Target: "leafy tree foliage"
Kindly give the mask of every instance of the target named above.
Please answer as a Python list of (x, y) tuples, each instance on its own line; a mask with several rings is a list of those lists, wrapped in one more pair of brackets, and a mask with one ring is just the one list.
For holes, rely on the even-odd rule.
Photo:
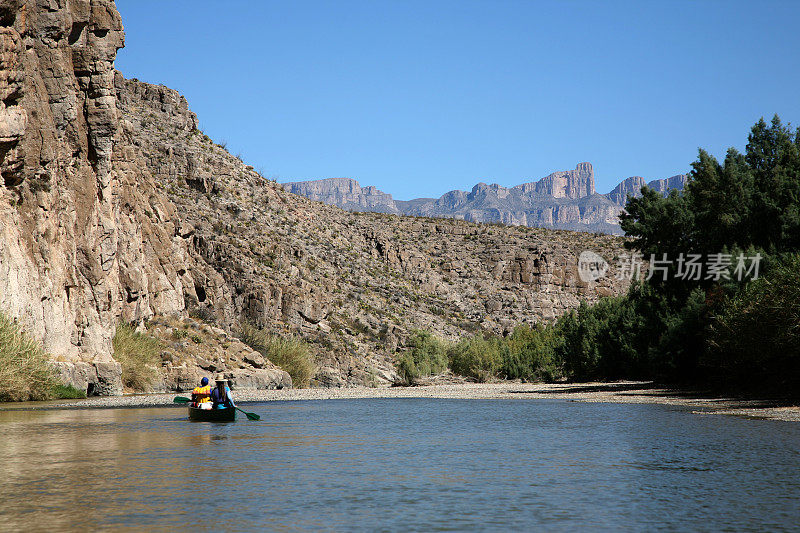
[(417, 378), (440, 373), (446, 369), (448, 365), (447, 353), (448, 343), (436, 337), (432, 333), (422, 330), (414, 330), (409, 340), (410, 350), (400, 356), (396, 363), (396, 367), (401, 381), (407, 384), (413, 384)]
[(762, 119), (751, 129), (745, 155), (730, 148), (722, 164), (705, 150), (700, 149), (697, 161), (693, 163), (689, 181), (682, 195), (674, 191), (666, 200), (654, 191), (644, 189), (642, 198), (629, 199), (620, 223), (627, 235), (633, 237), (632, 246), (646, 255), (653, 253), (716, 253), (727, 247), (747, 248), (751, 246), (772, 253), (791, 251), (800, 245), (800, 128), (794, 134), (775, 115), (770, 126)]
[[(644, 188), (642, 198), (629, 199), (621, 226), (632, 239), (630, 246), (641, 251), (646, 256), (667, 254), (672, 260), (684, 254), (730, 253), (734, 258), (741, 253), (751, 257), (758, 253), (763, 256), (762, 273), (786, 272), (786, 257), (800, 249), (800, 130), (793, 132), (775, 116), (769, 125), (762, 119), (752, 127), (744, 155), (731, 147), (722, 163), (701, 148), (683, 195), (674, 192), (666, 198)], [(760, 376), (756, 382), (766, 386), (768, 374), (774, 378), (792, 365), (776, 363), (775, 351), (785, 352), (785, 343), (767, 342), (756, 317), (765, 318), (757, 313), (740, 314), (746, 300), (752, 308), (764, 309), (768, 301), (773, 302), (773, 331), (800, 327), (785, 311), (786, 299), (778, 305), (770, 292), (756, 289), (769, 282), (763, 280), (747, 281), (703, 279), (694, 281), (678, 279), (673, 271), (666, 282), (655, 275), (648, 284), (649, 291), (632, 292), (626, 298), (635, 301), (660, 299), (662, 307), (640, 307), (644, 323), (650, 326), (650, 368), (654, 376), (739, 387), (746, 376)], [(790, 278), (782, 276), (778, 287), (789, 286)], [(746, 347), (751, 356), (745, 357), (734, 346)], [(756, 360), (762, 365), (760, 372), (754, 372)], [(725, 329), (722, 325), (735, 323), (736, 327)]]
[(800, 255), (795, 254), (788, 256), (765, 276), (748, 284), (725, 301), (709, 324), (709, 342), (712, 349), (708, 351), (701, 363), (712, 370), (711, 375), (725, 383), (734, 383), (745, 389), (765, 389), (765, 383), (771, 391), (779, 394), (794, 393), (800, 389), (800, 279)]

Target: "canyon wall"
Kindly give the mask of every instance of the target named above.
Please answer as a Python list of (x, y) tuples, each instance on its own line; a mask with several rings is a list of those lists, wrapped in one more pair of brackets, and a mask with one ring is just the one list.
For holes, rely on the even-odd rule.
[[(50, 352), (65, 381), (94, 394), (121, 394), (120, 365), (114, 358), (112, 341), (117, 323), (125, 321), (150, 334), (164, 333), (159, 390), (178, 390), (191, 386), (202, 373), (225, 372), (241, 387), (289, 387), (288, 375), (236, 340), (239, 325), (248, 322), (282, 335), (298, 335), (311, 343), (318, 369), (313, 385), (336, 386), (390, 383), (395, 377), (393, 359), (413, 330), (422, 328), (451, 339), (478, 332), (508, 333), (516, 324), (548, 321), (585, 301), (625, 291), (627, 281), (615, 279), (615, 261), (624, 253), (620, 238), (541, 229), (473, 224), (465, 221), (350, 212), (301, 197), (266, 179), (202, 133), (185, 99), (173, 89), (126, 79), (114, 69), (114, 58), (125, 40), (120, 18), (111, 0), (0, 0), (0, 78), (4, 79), (0, 127), (0, 307)], [(598, 252), (613, 265), (605, 278), (584, 283), (577, 274), (577, 257), (584, 249)], [(173, 325), (187, 322), (220, 341), (215, 349), (203, 350), (175, 333)], [(569, 200), (589, 189), (577, 181), (588, 169), (579, 167), (577, 176), (555, 177), (547, 187)], [(360, 194), (368, 195), (364, 207), (388, 205), (380, 192), (343, 183), (350, 201), (360, 205)], [(580, 219), (567, 205), (557, 204), (551, 217)], [(591, 209), (592, 195), (581, 198)]]
[(21, 321), (27, 332), (43, 342), (45, 349), (69, 365), (69, 371), (85, 374), (103, 394), (120, 392), (119, 365), (113, 361), (111, 341), (119, 308), (120, 274), (115, 186), (111, 160), (117, 121), (114, 88), (114, 59), (124, 40), (120, 18), (112, 1), (65, 1), (1, 0), (0, 9), (2, 52), (3, 103), (0, 112), (0, 173), (2, 177), (0, 197), (0, 308)]

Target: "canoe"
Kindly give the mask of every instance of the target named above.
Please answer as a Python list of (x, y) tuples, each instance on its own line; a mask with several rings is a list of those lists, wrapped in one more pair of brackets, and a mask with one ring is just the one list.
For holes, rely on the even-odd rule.
[(236, 409), (230, 408), (206, 410), (188, 406), (189, 419), (193, 421), (218, 422), (231, 422), (236, 420)]

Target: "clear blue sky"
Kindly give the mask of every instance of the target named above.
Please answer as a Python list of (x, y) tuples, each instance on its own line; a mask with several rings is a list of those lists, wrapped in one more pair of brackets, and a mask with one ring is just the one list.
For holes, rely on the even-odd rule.
[(204, 131), (216, 141), (226, 140), (230, 151), (278, 181), (348, 176), (404, 199), (441, 194), (482, 181), (511, 186), (589, 161), (594, 165), (598, 192), (608, 192), (619, 180), (635, 174), (651, 179), (687, 172), (700, 146), (721, 157), (728, 146), (743, 148), (749, 128), (760, 117), (778, 113), (786, 122), (800, 123), (800, 2), (673, 1), (653, 2), (455, 0), (395, 1), (207, 1), (117, 0), (126, 31), (126, 48), (118, 53), (117, 66), (126, 76), (169, 86), (185, 94)]

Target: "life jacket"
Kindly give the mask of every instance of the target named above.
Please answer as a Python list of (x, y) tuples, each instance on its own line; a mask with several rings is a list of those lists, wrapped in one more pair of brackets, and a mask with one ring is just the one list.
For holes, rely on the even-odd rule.
[(205, 386), (197, 387), (193, 390), (192, 394), (193, 404), (196, 406), (202, 403), (211, 401), (210, 394), (211, 396), (211, 388), (210, 384)]

